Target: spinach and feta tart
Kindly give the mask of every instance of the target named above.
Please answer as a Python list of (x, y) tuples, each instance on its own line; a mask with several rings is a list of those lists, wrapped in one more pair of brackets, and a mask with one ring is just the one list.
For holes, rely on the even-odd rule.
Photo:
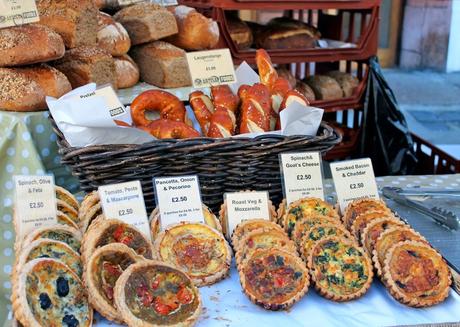
[(327, 217), (319, 215), (310, 215), (312, 216), (305, 217), (300, 220), (296, 222), (295, 227), (293, 231), (290, 236), (293, 241), (295, 242), (298, 247), (300, 247), (303, 238), (308, 231), (315, 226), (321, 224), (340, 224), (340, 220), (335, 218)]
[(80, 232), (76, 229), (72, 227), (63, 225), (55, 225), (53, 226), (44, 226), (37, 229), (33, 231), (27, 235), (22, 243), (22, 247), (26, 246), (32, 242), (38, 239), (46, 239), (64, 242), (71, 247), (74, 251), (79, 252), (80, 250), (82, 236)]
[(74, 209), (77, 211), (79, 210), (79, 205), (80, 207), (78, 200), (68, 191), (64, 188), (59, 186), (55, 186), (55, 190), (56, 198), (63, 201), (69, 205)]

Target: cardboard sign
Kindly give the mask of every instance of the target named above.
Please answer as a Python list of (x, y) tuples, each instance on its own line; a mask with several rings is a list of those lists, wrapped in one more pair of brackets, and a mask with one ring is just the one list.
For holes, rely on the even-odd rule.
[(369, 197), (367, 198), (379, 199), (378, 189), (376, 184), (374, 172), (371, 160), (369, 158), (331, 163), (331, 169), (340, 208), (343, 213), (347, 205), (354, 200)]
[(227, 226), (228, 236), (229, 238), (237, 225), (242, 221), (250, 219), (263, 219), (270, 220), (269, 203), (269, 199), (268, 192), (264, 191), (259, 191), (257, 192), (245, 192), (225, 193), (224, 197), (227, 211)]
[(49, 175), (43, 176), (25, 176), (19, 175), (13, 177), (15, 188), (15, 200), (14, 204), (15, 214), (15, 221), (18, 234), (22, 236), (39, 227), (53, 225), (57, 224), (57, 220), (56, 216), (57, 212), (56, 198), (54, 177)]
[(159, 209), (161, 220), (161, 225), (162, 229), (169, 225), (184, 221), (191, 222), (198, 222), (205, 223), (204, 219), (201, 199), (198, 176), (194, 175), (192, 176), (166, 177), (164, 178), (154, 178), (153, 182), (155, 187), (156, 202)]
[(236, 82), (236, 77), (232, 58), (229, 49), (217, 49), (219, 50), (214, 50), (194, 52), (190, 52), (186, 54), (189, 68), (194, 88), (201, 88), (227, 84), (231, 84)]
[(144, 200), (141, 184), (138, 180), (130, 182), (115, 184), (100, 186), (98, 190), (104, 214), (106, 218), (113, 218), (121, 220), (128, 224), (132, 225), (139, 229), (146, 236), (151, 240), (151, 235)]
[(288, 153), (280, 154), (280, 160), (283, 179), (283, 191), (288, 205), (299, 199), (307, 197), (315, 197), (324, 199), (322, 174), (321, 157), (319, 152), (304, 152), (300, 153)]
[(39, 16), (35, 1), (36, 0), (0, 0), (0, 28), (3, 28), (31, 23), (39, 21)]

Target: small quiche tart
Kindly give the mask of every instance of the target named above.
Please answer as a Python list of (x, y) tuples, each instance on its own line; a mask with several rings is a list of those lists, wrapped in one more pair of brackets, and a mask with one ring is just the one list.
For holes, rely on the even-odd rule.
[(69, 226), (61, 225), (56, 225), (52, 226), (47, 226), (41, 227), (33, 231), (27, 235), (22, 243), (22, 248), (28, 245), (32, 242), (38, 239), (46, 239), (58, 241), (63, 242), (70, 246), (74, 251), (79, 252), (80, 250), (82, 236), (79, 230)]
[(58, 186), (55, 186), (55, 190), (56, 198), (65, 202), (73, 208), (78, 211), (79, 209), (79, 203), (77, 199), (68, 191), (62, 187)]
[(394, 244), (388, 251), (385, 257), (383, 268), (383, 276), (382, 280), (387, 287), (392, 296), (401, 303), (414, 307), (425, 307), (434, 305), (445, 300), (449, 293), (451, 281), (451, 274), (448, 266), (439, 253), (424, 243), (412, 241), (405, 241)]
[(269, 249), (258, 249), (241, 264), (239, 271), (240, 281), (244, 292), (252, 302), (269, 310), (281, 310), (289, 308), (303, 297), (307, 293), (309, 284), (309, 278), (308, 271), (303, 261), (296, 255), (284, 251), (280, 249), (271, 248)]
[(116, 219), (100, 219), (97, 223), (93, 224), (84, 236), (82, 242), (81, 253), (83, 262), (87, 262), (87, 260), (97, 248), (112, 243), (122, 243), (135, 250), (136, 253), (148, 259), (152, 259), (153, 255), (153, 248), (151, 243), (138, 229), (133, 226)]
[(343, 222), (346, 228), (350, 230), (354, 220), (361, 214), (370, 211), (376, 211), (391, 212), (390, 210), (382, 200), (373, 199), (369, 198), (365, 198), (361, 199), (355, 200), (349, 203), (343, 214)]
[(114, 300), (114, 290), (115, 284), (121, 274), (132, 264), (144, 260), (142, 256), (137, 255), (134, 250), (121, 243), (112, 243), (99, 248), (91, 255), (85, 268), (83, 279), (89, 293), (89, 301), (92, 306), (96, 310), (107, 319), (119, 323), (123, 323), (123, 319), (115, 307)]
[(405, 226), (402, 220), (396, 219), (392, 217), (382, 218), (376, 219), (368, 223), (364, 230), (362, 231), (361, 236), (361, 243), (366, 251), (371, 257), (374, 247), (375, 243), (378, 238), (381, 234), (381, 233), (390, 228), (396, 226)]
[(349, 230), (354, 237), (361, 243), (361, 235), (364, 230), (369, 223), (374, 220), (382, 218), (390, 218), (397, 219), (393, 214), (386, 211), (368, 211), (361, 214), (355, 218)]
[(239, 247), (239, 242), (250, 232), (261, 228), (273, 230), (277, 230), (283, 232), (285, 231), (277, 224), (268, 220), (262, 219), (249, 219), (251, 220), (246, 220), (239, 223), (235, 228), (231, 237), (233, 248), (236, 249)]
[(351, 235), (341, 224), (335, 223), (322, 223), (313, 226), (306, 232), (300, 244), (299, 249), (303, 259), (307, 262), (310, 255), (315, 244), (320, 240), (327, 237), (336, 236), (344, 237), (353, 240)]
[(240, 266), (243, 261), (247, 258), (251, 256), (256, 250), (261, 249), (275, 248), (280, 249), (293, 254), (297, 254), (296, 246), (293, 241), (290, 240), (287, 235), (283, 230), (261, 228), (250, 232), (243, 238), (239, 244), (238, 248), (235, 249), (236, 253), (235, 256), (237, 266)]
[(366, 293), (372, 282), (373, 274), (371, 260), (363, 250), (355, 244), (357, 243), (343, 237), (329, 237), (318, 241), (313, 248), (309, 257), (308, 266), (317, 291), (326, 298), (335, 301), (349, 301), (360, 297)]
[(285, 198), (283, 198), (283, 199), (279, 205), (277, 211), (277, 220), (276, 222), (281, 225), (283, 224), (282, 219), (283, 218), (287, 208), (287, 202)]
[(188, 326), (193, 326), (200, 314), (202, 305), (198, 289), (194, 285), (189, 277), (183, 272), (165, 263), (151, 260), (146, 260), (134, 264), (130, 266), (121, 274), (116, 283), (114, 297), (116, 306), (126, 324), (130, 327), (144, 327), (167, 326), (171, 327)]
[(317, 215), (310, 215), (312, 216), (305, 217), (300, 220), (296, 222), (295, 228), (291, 234), (291, 239), (295, 242), (298, 247), (300, 247), (303, 238), (308, 231), (314, 226), (321, 224), (326, 224), (338, 225), (336, 224), (342, 225), (339, 219)]
[(283, 225), (287, 232), (290, 237), (297, 222), (302, 220), (303, 218), (317, 215), (339, 219), (338, 213), (332, 205), (318, 198), (305, 198), (294, 202), (290, 204), (282, 219)]
[(78, 211), (71, 206), (67, 203), (62, 200), (58, 199), (56, 200), (57, 204), (57, 209), (67, 215), (72, 221), (78, 225)]
[(382, 232), (379, 237), (378, 237), (374, 247), (372, 259), (377, 272), (378, 276), (382, 276), (382, 268), (384, 261), (386, 255), (388, 251), (394, 244), (405, 241), (415, 241), (424, 243), (428, 245), (428, 243), (424, 237), (411, 228), (405, 225), (399, 226), (393, 226)]
[(103, 210), (100, 202), (97, 202), (92, 206), (85, 210), (80, 210), (79, 213), (79, 226), (82, 233), (86, 232), (91, 225), (98, 216), (103, 214)]
[(230, 247), (222, 234), (218, 231), (205, 224), (199, 223), (182, 223), (171, 225), (159, 234), (154, 244), (154, 253), (157, 258), (187, 273), (194, 283), (198, 286), (210, 285), (226, 277), (229, 272), (231, 262), (232, 252)]
[(76, 229), (79, 229), (78, 224), (73, 221), (68, 215), (59, 210), (57, 210), (57, 220), (58, 224), (66, 225), (72, 227)]
[(86, 291), (77, 275), (63, 263), (55, 259), (47, 258), (33, 259), (21, 268), (17, 281), (13, 287), (12, 303), (15, 317), (22, 325), (36, 327), (45, 326), (88, 327), (92, 326), (93, 313), (88, 301)]

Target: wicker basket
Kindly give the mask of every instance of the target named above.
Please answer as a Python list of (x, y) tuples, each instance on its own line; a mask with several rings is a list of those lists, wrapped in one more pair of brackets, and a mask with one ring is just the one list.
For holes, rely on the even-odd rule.
[(182, 140), (167, 139), (154, 141), (141, 145), (104, 145), (79, 148), (71, 147), (51, 118), (52, 125), (58, 137), (57, 141), (63, 163), (71, 168), (73, 174), (80, 180), (82, 190), (89, 192), (101, 185), (137, 180), (141, 181), (146, 204), (149, 211), (155, 207), (152, 177), (190, 175), (198, 174), (203, 202), (216, 212), (223, 200), (223, 193), (249, 189), (269, 191), (271, 200), (278, 204), (282, 197), (282, 190), (278, 157), (279, 153), (299, 151), (320, 151), (324, 153), (341, 141), (341, 136), (332, 128), (324, 123), (320, 126), (317, 136), (261, 136), (253, 139), (247, 138), (231, 138), (223, 139), (201, 138)]

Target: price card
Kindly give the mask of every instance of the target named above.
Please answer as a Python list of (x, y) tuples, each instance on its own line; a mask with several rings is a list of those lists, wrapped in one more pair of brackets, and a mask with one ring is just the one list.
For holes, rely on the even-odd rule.
[(288, 153), (280, 154), (280, 160), (283, 179), (283, 191), (288, 205), (299, 199), (307, 197), (315, 197), (324, 199), (322, 174), (321, 157), (319, 152), (304, 152), (300, 153)]
[(268, 192), (264, 191), (258, 191), (256, 192), (245, 192), (225, 193), (224, 197), (227, 211), (227, 237), (230, 237), (234, 229), (241, 221), (251, 219), (263, 219), (270, 220), (269, 205), (268, 200), (269, 202)]
[(15, 214), (15, 222), (18, 235), (22, 236), (39, 227), (57, 224), (56, 214), (57, 210), (54, 177), (49, 175), (43, 176), (25, 176), (19, 175), (13, 177), (15, 188), (15, 200), (14, 204)]
[(161, 220), (161, 225), (163, 229), (168, 225), (184, 221), (191, 222), (198, 222), (205, 223), (204, 219), (201, 199), (198, 176), (194, 175), (192, 176), (164, 177), (165, 178), (154, 178), (153, 181), (155, 188), (156, 202), (159, 208)]
[(74, 98), (81, 99), (93, 97), (102, 97), (105, 99), (110, 115), (112, 118), (120, 116), (126, 114), (126, 109), (119, 99), (116, 93), (111, 85), (105, 85), (95, 90), (95, 91), (84, 94), (80, 94), (73, 97)]
[(348, 203), (354, 200), (367, 197), (377, 199), (379, 199), (378, 190), (371, 160), (368, 158), (355, 160), (331, 163), (331, 169), (340, 208), (343, 213)]
[(142, 189), (140, 181), (133, 181), (131, 182), (113, 184), (101, 186), (97, 189), (100, 197), (103, 210), (105, 217), (118, 219), (123, 221), (136, 227), (151, 240), (151, 235), (146, 211)]
[(4, 28), (12, 26), (16, 26), (35, 22), (39, 22), (39, 18), (38, 11), (36, 5), (35, 0), (0, 0), (0, 28)]
[(194, 52), (190, 52), (186, 54), (193, 85), (196, 88), (200, 88), (226, 84), (231, 84), (236, 82), (236, 77), (232, 58), (229, 49), (217, 49), (219, 50), (214, 50)]

